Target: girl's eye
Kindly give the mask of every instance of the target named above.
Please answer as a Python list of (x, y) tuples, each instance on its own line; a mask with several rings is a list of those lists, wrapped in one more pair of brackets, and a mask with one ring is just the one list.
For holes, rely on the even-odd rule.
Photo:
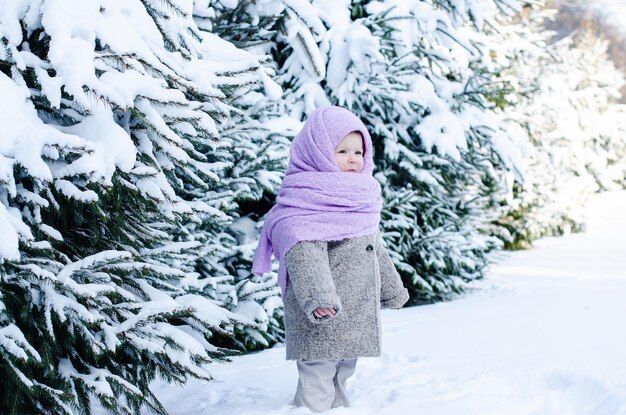
[(362, 152), (361, 151), (357, 151), (356, 154), (358, 155), (362, 155)]
[(346, 150), (339, 150), (338, 153), (343, 154), (347, 153), (346, 152)]

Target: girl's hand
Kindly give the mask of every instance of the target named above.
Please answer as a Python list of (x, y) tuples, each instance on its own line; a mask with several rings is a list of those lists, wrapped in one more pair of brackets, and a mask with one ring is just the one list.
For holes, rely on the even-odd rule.
[(318, 307), (313, 312), (314, 316), (318, 318), (321, 318), (325, 316), (333, 316), (336, 314), (336, 310), (334, 308), (330, 308)]

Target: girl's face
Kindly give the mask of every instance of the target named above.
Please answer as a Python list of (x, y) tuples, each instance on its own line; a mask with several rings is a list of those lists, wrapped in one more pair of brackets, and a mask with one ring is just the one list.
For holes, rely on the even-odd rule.
[(339, 168), (342, 172), (347, 172), (360, 173), (364, 165), (364, 157), (363, 142), (361, 134), (357, 132), (351, 132), (342, 139), (335, 148), (334, 153), (337, 164)]

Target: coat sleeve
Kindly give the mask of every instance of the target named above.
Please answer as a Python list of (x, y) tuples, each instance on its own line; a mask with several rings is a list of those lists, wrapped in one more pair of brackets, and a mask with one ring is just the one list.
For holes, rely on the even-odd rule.
[[(288, 285), (293, 291), (300, 306), (312, 323), (319, 323), (326, 322), (335, 318), (341, 313), (341, 305), (331, 273), (327, 248), (327, 242), (321, 241), (300, 241), (289, 250), (286, 255), (286, 266), (288, 274)], [(333, 308), (337, 311), (334, 316), (315, 317), (313, 311), (319, 307)]]
[(399, 309), (408, 301), (409, 297), (408, 291), (403, 285), (400, 277), (386, 249), (382, 244), (382, 240), (379, 238), (377, 250), (377, 256), (381, 277), (381, 308), (388, 308)]

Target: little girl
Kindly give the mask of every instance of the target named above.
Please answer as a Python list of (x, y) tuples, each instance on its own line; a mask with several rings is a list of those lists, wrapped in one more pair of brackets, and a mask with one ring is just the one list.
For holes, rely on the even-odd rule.
[(312, 113), (292, 143), (289, 165), (274, 206), (266, 216), (252, 270), (260, 275), (271, 270), (271, 254), (275, 255), (279, 263), (278, 281), (283, 294), (286, 335), (286, 359), (297, 361), (299, 379), (294, 401), (295, 406), (305, 406), (316, 412), (340, 406), (349, 406), (346, 390), (346, 381), (354, 372), (358, 357), (379, 356), (381, 351), (380, 308), (400, 308), (408, 299), (408, 293), (380, 239), (379, 226), (382, 201), (380, 185), (372, 176), (373, 164), (371, 139), (363, 123), (348, 110), (338, 107), (323, 107)]

